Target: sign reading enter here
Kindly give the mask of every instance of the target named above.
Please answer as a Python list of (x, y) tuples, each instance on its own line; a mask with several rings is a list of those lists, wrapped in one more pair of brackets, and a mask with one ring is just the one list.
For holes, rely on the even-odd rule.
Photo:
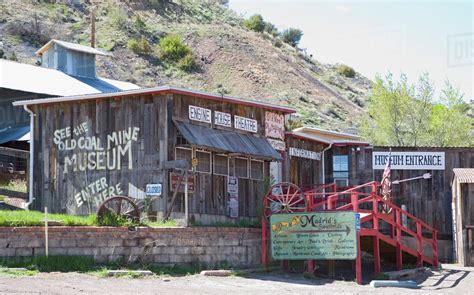
[(317, 212), (311, 213), (274, 214), (270, 216), (271, 232), (271, 251), (273, 259), (287, 260), (304, 260), (308, 259), (321, 260), (351, 260), (356, 259), (357, 253), (356, 226), (356, 216), (354, 212)]

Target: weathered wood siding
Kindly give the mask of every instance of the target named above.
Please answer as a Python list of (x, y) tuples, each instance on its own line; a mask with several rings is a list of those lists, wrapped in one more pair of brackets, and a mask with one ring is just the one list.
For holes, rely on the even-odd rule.
[(285, 153), (284, 163), (285, 169), (284, 173), (285, 175), (284, 179), (301, 187), (307, 186), (309, 185), (322, 183), (322, 160), (315, 160), (293, 156), (289, 156), (289, 149), (290, 147), (317, 152), (322, 152), (326, 146), (324, 144), (287, 135), (286, 140), (287, 151)]

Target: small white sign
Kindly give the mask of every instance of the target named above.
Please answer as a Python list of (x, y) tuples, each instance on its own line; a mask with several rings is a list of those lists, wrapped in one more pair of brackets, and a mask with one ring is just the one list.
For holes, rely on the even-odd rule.
[[(445, 152), (432, 152), (412, 151), (407, 152), (391, 152), (391, 170), (445, 170)], [(388, 159), (389, 151), (384, 151), (382, 152), (373, 152), (372, 159), (373, 169), (384, 169)]]
[(201, 108), (201, 107), (189, 105), (189, 119), (191, 120), (203, 122), (207, 123), (211, 123), (211, 113), (212, 113), (210, 109)]
[(321, 159), (321, 153), (307, 150), (291, 147), (289, 149), (289, 155), (291, 156), (303, 158), (320, 161)]
[(231, 121), (231, 114), (222, 112), (215, 111), (214, 114), (214, 124), (226, 127), (230, 127), (232, 126)]
[(161, 196), (162, 194), (162, 184), (160, 183), (156, 183), (158, 184), (147, 184), (146, 187), (146, 195), (149, 196)]
[(285, 151), (286, 149), (286, 143), (284, 141), (273, 139), (267, 138), (268, 141), (273, 148), (278, 151)]
[(257, 133), (257, 121), (252, 119), (238, 116), (234, 116), (234, 128), (250, 132)]

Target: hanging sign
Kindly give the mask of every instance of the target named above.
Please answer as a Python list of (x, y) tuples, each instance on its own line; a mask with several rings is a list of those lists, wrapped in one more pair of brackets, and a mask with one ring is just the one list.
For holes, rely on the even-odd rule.
[[(391, 170), (445, 170), (445, 152), (434, 152), (412, 151), (407, 152), (391, 152)], [(379, 151), (373, 152), (372, 161), (373, 169), (384, 169), (386, 165), (388, 159), (389, 151)]]
[(211, 113), (212, 113), (210, 109), (207, 109), (196, 106), (189, 105), (189, 119), (191, 120), (203, 122), (207, 123), (211, 123)]
[(231, 114), (222, 112), (215, 111), (214, 114), (214, 124), (217, 125), (226, 127), (230, 127), (232, 126), (231, 121)]
[(286, 149), (286, 143), (284, 141), (268, 138), (267, 139), (267, 140), (274, 149), (278, 151), (285, 151)]
[(252, 119), (238, 116), (234, 116), (234, 128), (250, 132), (257, 133), (257, 121)]
[(146, 192), (145, 192), (147, 196), (161, 196), (162, 194), (162, 185), (161, 183), (158, 183), (154, 184), (147, 184), (146, 187)]
[(265, 115), (265, 136), (269, 138), (273, 138), (277, 139), (284, 140), (285, 136), (284, 123), (284, 115), (271, 112), (266, 112)]
[[(179, 181), (180, 175), (175, 173), (171, 173), (170, 176), (170, 191), (175, 191)], [(188, 180), (187, 178), (188, 184), (188, 193), (194, 193), (195, 187), (195, 181), (194, 176), (190, 175), (192, 176), (188, 176)], [(184, 176), (183, 179), (179, 188), (179, 192), (183, 192), (184, 194), (185, 185), (184, 180), (185, 182)]]
[(237, 218), (238, 216), (238, 177), (228, 176), (227, 186), (228, 202), (228, 216), (232, 218)]
[(356, 259), (357, 253), (356, 226), (356, 217), (354, 212), (319, 212), (313, 213), (274, 214), (270, 216), (271, 231), (271, 251), (273, 259), (288, 260), (305, 260), (309, 259), (322, 260), (351, 260)]
[(321, 153), (307, 150), (290, 147), (289, 150), (289, 155), (291, 156), (303, 158), (320, 161), (321, 159)]

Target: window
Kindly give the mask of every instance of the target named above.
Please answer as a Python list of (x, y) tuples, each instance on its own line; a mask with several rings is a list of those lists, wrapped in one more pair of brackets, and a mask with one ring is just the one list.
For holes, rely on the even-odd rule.
[(251, 160), (250, 175), (252, 179), (262, 180), (264, 175), (264, 163), (263, 161), (255, 160)]
[(190, 166), (191, 163), (192, 153), (190, 148), (176, 147), (175, 150), (175, 159), (178, 160), (187, 160)]
[(229, 173), (229, 160), (227, 156), (225, 155), (219, 154), (215, 154), (214, 157), (213, 166), (214, 164), (214, 174), (218, 175), (222, 175), (227, 176)]
[(338, 179), (346, 179), (349, 177), (348, 160), (348, 156), (346, 155), (337, 155), (333, 156), (333, 177), (335, 180)]
[(249, 162), (247, 158), (235, 158), (235, 176), (237, 177), (244, 178), (248, 178), (248, 162)]
[(198, 164), (196, 168), (196, 171), (206, 173), (211, 173), (211, 153), (206, 151), (196, 151), (196, 157), (198, 161)]

